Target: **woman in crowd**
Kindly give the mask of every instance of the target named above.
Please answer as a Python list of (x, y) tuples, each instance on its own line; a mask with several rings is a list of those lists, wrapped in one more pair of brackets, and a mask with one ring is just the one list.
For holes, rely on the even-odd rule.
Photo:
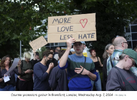
[(125, 49), (124, 51), (123, 49), (123, 53), (119, 56), (119, 61), (116, 65), (116, 66), (112, 68), (108, 75), (106, 89), (108, 91), (137, 91), (137, 79), (135, 75), (129, 70), (132, 66), (136, 66), (137, 62), (137, 54), (134, 50), (130, 49)]
[(19, 78), (18, 87), (19, 91), (32, 91), (33, 89), (33, 78), (32, 73), (33, 75), (33, 68), (31, 60), (30, 62), (31, 54), (27, 52), (26, 54), (25, 52), (25, 60), (23, 60), (22, 59), (21, 64), (22, 65), (18, 66), (18, 72), (20, 76), (17, 78)]
[(114, 51), (114, 47), (113, 44), (107, 44), (104, 51), (103, 56), (104, 61), (103, 62), (103, 90), (107, 90), (106, 89), (107, 75), (107, 71), (106, 66), (107, 62), (107, 58), (112, 55), (113, 51)]
[[(92, 49), (90, 53), (91, 54), (91, 58), (93, 61), (95, 65), (96, 71), (98, 74), (98, 80), (96, 82), (92, 81), (91, 80), (93, 87), (95, 82), (95, 85), (97, 91), (102, 91), (101, 80), (99, 71), (100, 72), (101, 71), (101, 67), (103, 67), (103, 64), (101, 62), (100, 57), (98, 57), (97, 58), (95, 49)], [(92, 89), (93, 89), (93, 88), (92, 87)]]
[(8, 56), (4, 56), (1, 61), (0, 66), (0, 91), (15, 91), (16, 82), (15, 81), (15, 74), (19, 73), (18, 72), (17, 69), (15, 69), (11, 72), (10, 73), (8, 76), (10, 77), (10, 80), (8, 82), (4, 82), (4, 81), (3, 77), (7, 75), (5, 74), (9, 69), (11, 66), (11, 60), (10, 56), (6, 55)]

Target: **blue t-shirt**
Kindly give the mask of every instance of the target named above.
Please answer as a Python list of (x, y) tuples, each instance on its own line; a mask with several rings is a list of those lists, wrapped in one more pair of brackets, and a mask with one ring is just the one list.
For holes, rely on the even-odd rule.
[[(72, 91), (90, 91), (92, 87), (91, 80), (87, 75), (80, 75), (76, 77), (71, 79), (68, 84), (69, 90)], [(84, 66), (85, 57), (83, 56), (78, 56), (75, 54), (71, 55), (69, 55), (68, 58), (66, 65), (63, 67), (61, 68), (59, 65), (59, 68), (64, 69), (67, 68), (68, 75), (66, 76), (68, 76), (68, 80), (77, 73), (74, 72), (75, 68), (80, 68), (80, 64), (82, 66)], [(93, 62), (91, 58), (87, 57), (86, 56), (86, 60), (85, 67), (83, 67), (91, 72), (91, 73), (96, 74), (97, 77), (95, 81), (98, 79), (98, 75), (95, 69), (94, 63)]]

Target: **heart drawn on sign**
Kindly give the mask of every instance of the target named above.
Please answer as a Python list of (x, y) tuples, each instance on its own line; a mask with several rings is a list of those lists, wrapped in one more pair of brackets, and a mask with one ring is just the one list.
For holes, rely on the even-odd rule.
[(81, 18), (80, 23), (84, 29), (84, 27), (85, 27), (88, 21), (88, 19), (84, 18), (86, 19), (82, 19)]

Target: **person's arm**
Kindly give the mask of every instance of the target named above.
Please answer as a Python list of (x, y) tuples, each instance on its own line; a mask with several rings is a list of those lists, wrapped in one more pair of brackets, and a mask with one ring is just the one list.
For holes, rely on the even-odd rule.
[(21, 69), (22, 61), (20, 59), (17, 66), (18, 68), (18, 74), (21, 74)]
[(26, 74), (29, 73), (33, 73), (33, 70), (31, 69), (29, 69), (23, 72)]
[(47, 80), (49, 75), (46, 71), (44, 73), (42, 70), (40, 65), (35, 64), (34, 67), (33, 72), (34, 70), (34, 73), (39, 80), (43, 81)]
[(33, 60), (36, 60), (36, 50), (33, 50)]
[(23, 61), (20, 60), (17, 66), (18, 68), (18, 73), (19, 75), (23, 75), (29, 73), (33, 73), (33, 70), (29, 69), (23, 72), (22, 73), (21, 66), (23, 66)]
[(4, 81), (3, 78), (0, 78), (0, 82)]
[(3, 77), (1, 73), (1, 67), (0, 70), (0, 75), (1, 79), (0, 77), (0, 82), (3, 82), (3, 80), (4, 82)]
[(50, 63), (48, 68), (46, 72), (47, 73), (49, 74), (51, 70), (54, 66), (54, 63)]
[(75, 39), (73, 38), (71, 38), (67, 40), (67, 48), (65, 52), (61, 58), (60, 61), (59, 65), (60, 67), (64, 67), (66, 65), (69, 53), (70, 53), (70, 50), (72, 46), (72, 43), (76, 42), (75, 41)]
[(100, 57), (98, 57), (99, 61), (101, 67), (103, 67), (103, 65), (100, 59)]
[(84, 70), (82, 66), (79, 66), (82, 68), (75, 68), (74, 72), (75, 71), (78, 75), (82, 70), (84, 71), (80, 74), (85, 75), (87, 75), (90, 79), (94, 81), (97, 80), (97, 74), (93, 73), (92, 73), (88, 70), (84, 68)]

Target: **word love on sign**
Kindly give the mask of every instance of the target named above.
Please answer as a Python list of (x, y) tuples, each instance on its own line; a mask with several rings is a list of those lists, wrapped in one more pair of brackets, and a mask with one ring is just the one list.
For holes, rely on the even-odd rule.
[(96, 25), (95, 17), (95, 13), (91, 13), (93, 14), (83, 14), (79, 15), (65, 16), (60, 16), (48, 17), (48, 43), (67, 42), (65, 41), (70, 38), (75, 38), (77, 42), (78, 41), (96, 41), (96, 29), (95, 25)]

